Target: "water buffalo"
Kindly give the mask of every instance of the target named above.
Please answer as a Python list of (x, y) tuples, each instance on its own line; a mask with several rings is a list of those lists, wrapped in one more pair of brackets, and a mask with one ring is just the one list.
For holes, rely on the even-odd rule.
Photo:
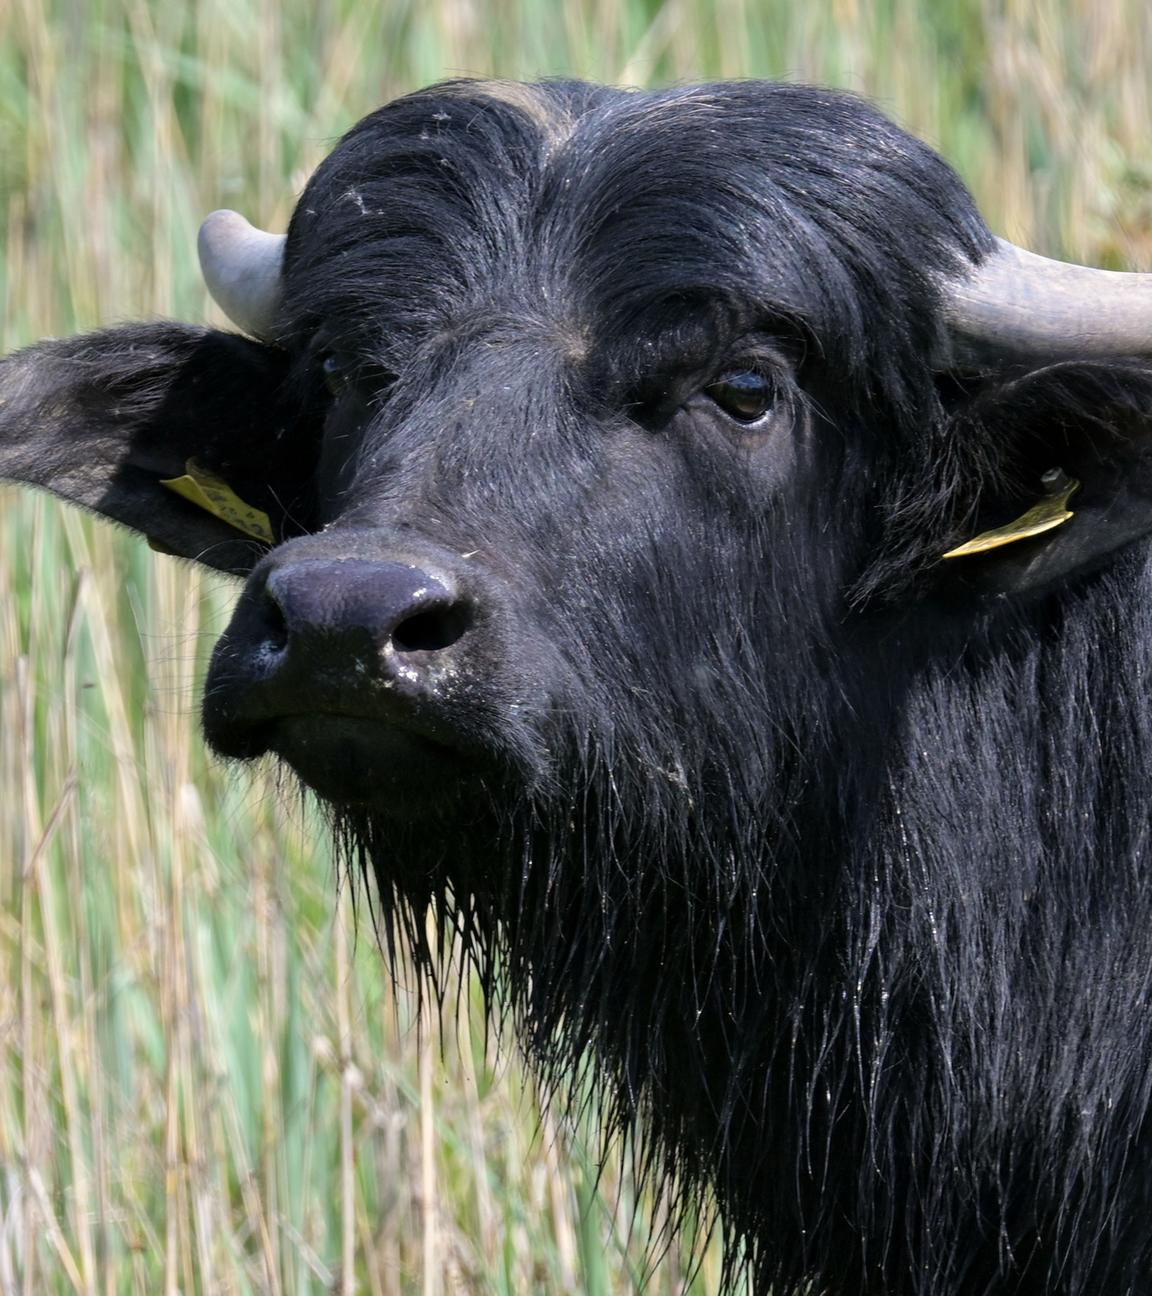
[(1149, 546), (1152, 518), (1152, 291), (1147, 278), (1058, 265), (995, 239), (942, 159), (855, 98), (802, 86), (736, 83), (639, 94), (574, 83), (452, 82), (394, 101), (354, 126), (307, 184), (284, 239), (217, 212), (200, 233), (207, 283), (241, 333), (154, 321), (30, 347), (0, 368), (0, 476), (42, 487), (144, 533), (155, 546), (246, 579), (234, 616), (215, 649), (202, 712), (208, 742), (230, 759), (276, 753), (330, 808), (334, 833), (375, 881), (383, 943), (434, 963), (425, 912), (462, 943), (548, 1084), (594, 1075), (608, 1128), (642, 1130), (647, 1168), (682, 1202), (714, 1193), (726, 1224), (732, 1274), (745, 1266), (761, 1296), (1121, 1296), (1152, 1292), (1152, 861)]

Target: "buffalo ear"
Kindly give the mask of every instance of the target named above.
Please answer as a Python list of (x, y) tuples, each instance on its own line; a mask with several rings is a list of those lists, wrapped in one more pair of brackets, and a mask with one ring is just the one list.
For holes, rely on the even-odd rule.
[[(73, 338), (39, 343), (0, 361), (0, 477), (40, 487), (146, 535), (156, 548), (241, 576), (250, 570), (270, 544), (308, 528), (312, 471), (318, 444), (317, 420), (290, 406), (285, 389), (289, 362), (285, 352), (232, 334), (171, 323), (129, 325)], [(188, 477), (190, 460), (194, 478), (210, 484), (226, 507), (216, 508), (193, 488), (188, 498), (162, 483)], [(243, 519), (266, 515), (268, 524), (243, 528)]]
[(996, 528), (1024, 513), (1042, 495), (1042, 475), (1057, 470), (1080, 484), (1066, 503), (1072, 517), (1049, 531), (982, 552), (947, 560), (939, 569), (943, 578), (987, 595), (1037, 594), (1069, 578), (1101, 568), (1126, 545), (1152, 536), (1152, 371), (1135, 363), (1061, 364), (1034, 371), (979, 399), (973, 413), (984, 433), (1006, 448), (1015, 487), (985, 504), (975, 529)]

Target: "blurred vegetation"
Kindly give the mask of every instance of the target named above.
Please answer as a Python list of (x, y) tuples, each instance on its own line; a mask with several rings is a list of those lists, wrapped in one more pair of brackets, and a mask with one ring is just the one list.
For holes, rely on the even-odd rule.
[[(358, 937), (308, 808), (274, 780), (212, 766), (195, 731), (195, 696), (210, 643), (225, 621), (233, 587), (151, 554), (141, 542), (39, 499), (0, 489), (0, 1292), (600, 1293), (716, 1291), (716, 1245), (695, 1268), (679, 1249), (651, 1256), (626, 1166), (597, 1164), (595, 1135), (544, 1119), (511, 1048), (485, 1050), (476, 1002), (440, 1037), (414, 1029), (411, 996), (393, 992), (366, 928)], [(385, 99), (445, 75), (580, 76), (633, 85), (747, 75), (813, 80), (859, 90), (942, 151), (964, 175), (998, 232), (1039, 250), (1118, 267), (1152, 267), (1152, 167), (1149, 101), (1152, 23), (1146, 0), (567, 0), (201, 0), (188, 6), (136, 0), (0, 0), (0, 342), (5, 350), (41, 337), (152, 314), (218, 320), (194, 269), (194, 231), (205, 212), (225, 204), (281, 229), (305, 177), (346, 125)]]

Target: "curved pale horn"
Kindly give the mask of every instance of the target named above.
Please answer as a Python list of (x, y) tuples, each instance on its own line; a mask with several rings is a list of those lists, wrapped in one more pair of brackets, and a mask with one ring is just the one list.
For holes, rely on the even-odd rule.
[(1105, 271), (1047, 259), (998, 239), (995, 250), (969, 276), (948, 281), (944, 288), (944, 311), (950, 335), (950, 355), (943, 357), (946, 367), (983, 366), (999, 358), (1050, 360), (1080, 356), (1152, 355), (1152, 274)]
[(212, 297), (232, 322), (245, 332), (260, 339), (270, 340), (280, 296), (285, 236), (271, 234), (253, 227), (244, 217), (231, 210), (219, 210), (210, 214), (201, 225), (198, 237), (198, 251), (203, 276)]

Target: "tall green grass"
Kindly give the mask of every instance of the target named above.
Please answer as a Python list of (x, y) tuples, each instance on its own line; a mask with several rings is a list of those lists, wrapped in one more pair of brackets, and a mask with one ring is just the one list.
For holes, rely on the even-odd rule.
[[(441, 1037), (414, 1029), (411, 995), (393, 991), (366, 928), (357, 935), (311, 812), (273, 780), (212, 766), (196, 735), (194, 702), (208, 647), (226, 618), (233, 587), (151, 554), (141, 543), (42, 500), (0, 490), (0, 1292), (622, 1293), (714, 1292), (719, 1278), (714, 1244), (695, 1270), (678, 1249), (650, 1258), (627, 1168), (597, 1164), (595, 1135), (544, 1119), (512, 1048), (485, 1051), (474, 1002)], [(768, 0), (406, 0), (202, 0), (193, 6), (132, 0), (0, 0), (0, 342), (5, 350), (40, 337), (151, 314), (218, 320), (195, 272), (192, 247), (201, 215), (225, 204), (281, 229), (307, 173), (348, 123), (384, 99), (446, 74), (576, 75), (633, 84), (748, 74), (824, 81), (867, 93), (953, 160), (1001, 233), (1032, 246), (1109, 265), (1152, 265), (1152, 23), (1145, 0), (833, 0), (823, 5)]]

